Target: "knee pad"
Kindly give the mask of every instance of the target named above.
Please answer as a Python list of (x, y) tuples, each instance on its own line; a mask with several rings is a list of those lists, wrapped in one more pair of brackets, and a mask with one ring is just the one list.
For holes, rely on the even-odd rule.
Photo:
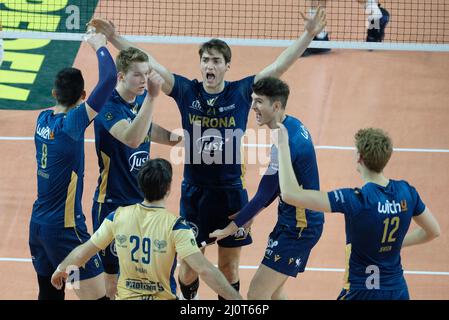
[(38, 300), (64, 300), (65, 298), (65, 283), (63, 286), (61, 290), (56, 289), (51, 283), (51, 277), (38, 276), (39, 291)]

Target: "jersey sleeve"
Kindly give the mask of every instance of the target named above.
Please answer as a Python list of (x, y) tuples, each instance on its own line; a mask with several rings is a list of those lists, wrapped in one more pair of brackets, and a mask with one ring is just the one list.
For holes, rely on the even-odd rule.
[(100, 113), (97, 116), (95, 120), (100, 122), (108, 132), (111, 128), (118, 122), (122, 120), (127, 120), (128, 116), (119, 108), (113, 103), (108, 102), (102, 109)]
[(91, 239), (92, 242), (97, 248), (104, 249), (112, 242), (114, 238), (113, 229), (113, 223), (115, 212), (113, 212), (108, 215), (99, 228), (92, 236)]
[[(255, 75), (253, 75), (242, 79), (236, 82), (237, 86), (244, 98), (245, 98), (251, 103), (252, 100), (251, 95), (253, 91), (252, 87), (254, 83)], [(250, 103), (249, 108), (251, 105)]]
[(193, 232), (187, 224), (183, 218), (178, 218), (172, 229), (173, 236), (176, 250), (179, 258), (183, 259), (188, 256), (198, 252), (201, 252), (197, 245)]
[(177, 102), (178, 108), (182, 109), (182, 103), (184, 95), (185, 92), (194, 89), (192, 83), (192, 81), (182, 76), (175, 74), (174, 75), (175, 80), (173, 88), (169, 95), (171, 97)]
[(261, 180), (259, 184), (258, 189), (254, 197), (242, 208), (237, 216), (234, 221), (239, 228), (245, 224), (255, 216), (263, 209), (267, 207), (276, 199), (280, 192), (278, 171), (275, 171), (269, 167), (267, 171)]
[(414, 199), (413, 203), (415, 203), (415, 207), (413, 211), (413, 216), (418, 216), (423, 213), (426, 207), (415, 188), (412, 186), (410, 186), (410, 190), (413, 201)]
[(84, 133), (86, 129), (90, 123), (87, 112), (86, 107), (84, 102), (81, 105), (69, 111), (66, 116), (64, 120), (63, 128), (62, 130), (69, 136), (74, 140), (78, 141), (84, 137)]
[(361, 209), (360, 193), (359, 189), (343, 188), (345, 189), (339, 189), (328, 192), (328, 197), (330, 202), (331, 208), (331, 212), (338, 212), (343, 213), (346, 215), (352, 215), (357, 212)]

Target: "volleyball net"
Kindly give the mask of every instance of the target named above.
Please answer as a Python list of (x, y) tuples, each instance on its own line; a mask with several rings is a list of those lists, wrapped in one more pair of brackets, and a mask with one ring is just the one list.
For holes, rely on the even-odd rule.
[(385, 37), (382, 43), (366, 43), (367, 30), (370, 26), (369, 18), (372, 13), (364, 1), (348, 0), (277, 0), (160, 0), (156, 1), (140, 0), (43, 0), (39, 1), (17, 0), (0, 0), (0, 19), (3, 26), (2, 37), (6, 39), (25, 38), (60, 40), (82, 40), (82, 36), (86, 31), (86, 24), (92, 17), (100, 17), (113, 21), (119, 33), (132, 41), (163, 43), (201, 43), (212, 37), (218, 37), (233, 45), (270, 46), (287, 46), (304, 31), (304, 22), (299, 12), (308, 14), (311, 8), (320, 5), (325, 7), (328, 23), (326, 29), (331, 41), (313, 41), (310, 47), (324, 48), (449, 51), (449, 0), (379, 0), (381, 6), (390, 13), (389, 22), (385, 30)]

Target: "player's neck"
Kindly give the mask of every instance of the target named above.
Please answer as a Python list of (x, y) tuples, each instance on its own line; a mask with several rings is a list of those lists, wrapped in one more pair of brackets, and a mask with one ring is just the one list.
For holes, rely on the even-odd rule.
[(53, 114), (68, 113), (66, 112), (70, 111), (73, 107), (74, 106), (70, 107), (60, 105), (56, 105), (53, 111)]
[(384, 176), (382, 172), (381, 173), (377, 173), (369, 170), (365, 168), (361, 173), (363, 179), (365, 183), (374, 183), (382, 186), (385, 187), (389, 184), (389, 179)]
[(215, 87), (207, 87), (203, 80), (203, 87), (205, 91), (209, 94), (216, 94), (221, 93), (224, 89), (225, 85), (224, 81), (220, 82), (222, 83), (220, 84)]
[(166, 202), (165, 198), (157, 201), (148, 202), (150, 201), (145, 200), (141, 203), (145, 206), (150, 207), (164, 207), (166, 206)]
[(135, 101), (136, 97), (136, 95), (132, 93), (127, 90), (122, 86), (120, 85), (121, 84), (117, 85), (116, 89), (122, 99), (128, 103), (132, 103)]
[(266, 124), (270, 129), (275, 129), (279, 128), (277, 124), (278, 123), (283, 123), (284, 119), (285, 121), (286, 116), (284, 112), (278, 112), (280, 113), (276, 114), (274, 118), (270, 122)]

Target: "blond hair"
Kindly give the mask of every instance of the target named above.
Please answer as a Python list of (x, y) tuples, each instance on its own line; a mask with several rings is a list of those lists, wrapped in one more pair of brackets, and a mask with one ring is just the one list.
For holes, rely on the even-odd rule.
[(116, 59), (116, 65), (118, 72), (127, 73), (131, 67), (132, 64), (136, 62), (149, 62), (149, 59), (146, 53), (136, 48), (132, 47), (129, 48), (125, 50), (120, 51)]

